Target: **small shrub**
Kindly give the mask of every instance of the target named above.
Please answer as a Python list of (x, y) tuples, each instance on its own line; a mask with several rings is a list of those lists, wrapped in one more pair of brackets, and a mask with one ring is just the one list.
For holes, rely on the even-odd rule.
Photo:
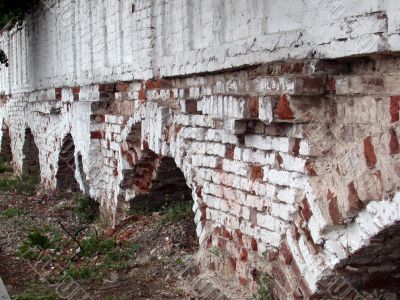
[(36, 246), (42, 249), (46, 249), (49, 248), (50, 244), (50, 242), (49, 238), (42, 233), (42, 231), (35, 229), (28, 234), (28, 239), (31, 246)]
[(97, 202), (89, 197), (81, 194), (77, 194), (75, 197), (75, 201), (77, 202), (76, 212), (81, 221), (87, 224), (90, 224), (94, 222), (97, 218), (99, 214), (99, 206)]
[(91, 236), (81, 241), (81, 253), (80, 251), (81, 256), (88, 257), (93, 257), (97, 255), (99, 253), (100, 249), (100, 243), (98, 239), (94, 236)]
[(21, 209), (16, 207), (10, 207), (0, 213), (0, 219), (10, 219), (20, 215), (23, 213)]

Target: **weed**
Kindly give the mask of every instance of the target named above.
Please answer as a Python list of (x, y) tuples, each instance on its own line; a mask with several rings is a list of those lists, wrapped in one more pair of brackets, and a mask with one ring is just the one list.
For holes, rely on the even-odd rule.
[(180, 221), (188, 217), (192, 216), (193, 212), (192, 211), (192, 203), (190, 202), (179, 202), (175, 203), (171, 203), (170, 205), (166, 206), (163, 207), (164, 213), (162, 222), (165, 223), (175, 223)]
[(31, 246), (36, 246), (42, 249), (46, 249), (49, 248), (50, 244), (50, 241), (48, 237), (44, 235), (42, 230), (36, 229), (35, 229), (29, 233), (28, 236), (28, 240)]
[(220, 249), (216, 247), (212, 247), (209, 251), (213, 254), (219, 258), (221, 257), (221, 253)]
[(56, 300), (61, 299), (52, 293), (50, 292), (49, 292), (44, 295), (39, 295), (33, 292), (30, 292), (26, 293), (19, 295), (12, 296), (11, 300)]
[(14, 207), (10, 207), (0, 213), (0, 219), (10, 219), (23, 214), (23, 212), (20, 208)]
[(274, 299), (272, 291), (272, 278), (268, 275), (263, 275), (260, 281), (260, 286), (258, 292), (257, 290), (257, 294), (253, 294), (252, 300), (272, 300)]
[(18, 249), (16, 253), (17, 255), (26, 259), (37, 259), (40, 255), (40, 250), (48, 249), (50, 246), (50, 241), (48, 237), (44, 234), (45, 230), (36, 228), (30, 231), (26, 239), (22, 243)]
[(77, 203), (76, 212), (82, 222), (89, 224), (93, 223), (95, 221), (99, 214), (99, 206), (97, 202), (89, 197), (85, 195), (80, 194), (76, 194), (75, 196), (75, 200)]
[(14, 192), (25, 195), (33, 195), (36, 189), (36, 185), (40, 182), (38, 178), (33, 176), (28, 176), (26, 177), (2, 178), (0, 178), (0, 191), (9, 192)]
[(96, 236), (92, 235), (81, 241), (81, 255), (85, 257), (93, 257), (99, 254), (106, 254), (116, 248), (117, 244), (114, 240), (110, 239), (106, 239), (102, 241), (99, 240)]
[(69, 277), (75, 280), (86, 279), (92, 277), (96, 271), (94, 267), (88, 266), (84, 266), (79, 268), (72, 266), (70, 267), (65, 272), (65, 276)]

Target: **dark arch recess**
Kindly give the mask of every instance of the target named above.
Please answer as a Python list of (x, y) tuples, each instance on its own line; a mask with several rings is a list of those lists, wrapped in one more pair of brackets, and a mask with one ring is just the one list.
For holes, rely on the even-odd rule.
[(25, 176), (30, 176), (39, 177), (40, 175), (39, 151), (34, 139), (34, 137), (30, 128), (26, 128), (25, 132), (25, 136), (23, 148), (23, 155), (22, 174)]
[(1, 159), (6, 162), (11, 162), (13, 158), (12, 156), (11, 143), (11, 139), (9, 129), (9, 127), (3, 122), (2, 126), (2, 130), (1, 149)]
[(57, 185), (57, 189), (69, 189), (73, 191), (79, 191), (79, 185), (75, 178), (75, 172), (76, 168), (75, 161), (75, 147), (73, 139), (70, 133), (63, 140), (62, 147), (59, 154), (58, 166), (58, 170), (56, 175)]

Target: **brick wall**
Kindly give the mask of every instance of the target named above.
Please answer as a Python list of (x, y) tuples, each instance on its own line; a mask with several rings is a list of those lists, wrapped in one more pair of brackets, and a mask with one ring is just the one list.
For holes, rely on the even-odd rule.
[[(0, 121), (8, 125), (15, 173), (24, 174), (24, 162), (31, 153), (38, 159), (42, 186), (56, 189), (64, 170), (60, 159), (65, 151), (65, 138), (73, 140), (73, 174), (80, 189), (99, 201), (104, 218), (117, 225), (132, 204), (147, 201), (161, 190), (168, 177), (177, 176), (180, 187), (187, 186), (191, 195), (199, 244), (198, 262), (203, 274), (217, 275), (217, 284), (227, 292), (244, 299), (256, 290), (264, 274), (271, 274), (274, 291), (279, 299), (329, 299), (346, 297), (338, 286), (345, 284), (353, 298), (374, 293), (390, 295), (397, 292), (398, 264), (389, 265), (388, 256), (398, 261), (399, 245), (395, 236), (400, 218), (399, 163), (400, 58), (396, 54), (337, 59), (318, 59), (311, 56), (331, 58), (399, 49), (398, 8), (395, 1), (340, 2), (339, 10), (321, 1), (316, 11), (310, 1), (282, 5), (258, 1), (188, 1), (149, 2), (101, 1), (98, 6), (92, 1), (58, 1), (54, 9), (32, 15), (23, 31), (3, 32), (0, 42), (9, 52), (11, 67), (0, 71), (1, 104)], [(25, 151), (27, 142), (36, 145), (38, 151)], [(163, 161), (175, 172), (166, 176)], [(295, 58), (279, 62), (289, 53)], [(374, 253), (381, 253), (379, 267)], [(62, 14), (63, 20), (50, 27)], [(27, 127), (33, 136), (27, 140)], [(287, 15), (278, 14), (287, 8)]]

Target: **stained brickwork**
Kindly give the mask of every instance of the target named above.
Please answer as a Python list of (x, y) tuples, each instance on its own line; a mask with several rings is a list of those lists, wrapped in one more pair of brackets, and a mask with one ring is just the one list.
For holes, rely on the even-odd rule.
[[(265, 273), (272, 275), (273, 289), (279, 299), (335, 299), (379, 296), (392, 297), (398, 293), (399, 263), (398, 223), (400, 219), (400, 148), (399, 144), (400, 58), (395, 52), (388, 55), (379, 52), (399, 50), (399, 8), (396, 1), (340, 2), (339, 10), (325, 6), (332, 1), (312, 2), (274, 4), (263, 1), (163, 1), (152, 7), (149, 1), (139, 1), (134, 8), (124, 0), (117, 4), (104, 0), (99, 6), (90, 1), (74, 3), (76, 10), (71, 10), (71, 2), (65, 0), (56, 4), (56, 11), (73, 11), (71, 27), (57, 27), (47, 37), (59, 42), (48, 48), (57, 62), (43, 63), (40, 55), (28, 63), (11, 50), (11, 68), (1, 73), (0, 86), (6, 93), (2, 96), (1, 121), (8, 123), (15, 170), (18, 174), (26, 172), (27, 166), (38, 166), (42, 185), (47, 188), (71, 184), (63, 180), (67, 170), (69, 179), (75, 179), (80, 189), (100, 203), (103, 217), (116, 225), (125, 215), (127, 208), (163, 204), (165, 196), (193, 200), (194, 220), (199, 241), (198, 264), (203, 275), (210, 275), (229, 298), (244, 299), (257, 289)], [(3, 33), (1, 40), (13, 45), (26, 31)], [(25, 46), (33, 45), (41, 50), (42, 44), (27, 37)], [(62, 154), (68, 152), (71, 169), (66, 169)], [(79, 17), (77, 11), (90, 11), (89, 18)], [(364, 54), (358, 58), (339, 58), (351, 54)], [(67, 150), (65, 137), (74, 143)], [(64, 39), (55, 38), (65, 31)], [(82, 46), (89, 39), (90, 47)], [(30, 22), (40, 22), (33, 16)]]

